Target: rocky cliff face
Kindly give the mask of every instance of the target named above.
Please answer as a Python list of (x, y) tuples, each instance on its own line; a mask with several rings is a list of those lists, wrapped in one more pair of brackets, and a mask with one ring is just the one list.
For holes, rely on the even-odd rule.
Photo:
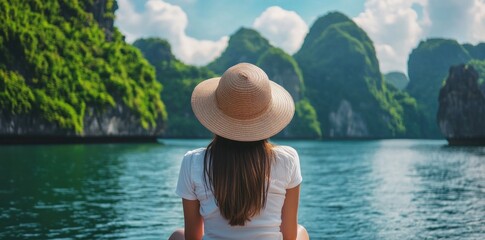
[(357, 113), (353, 111), (351, 103), (344, 99), (339, 105), (338, 109), (334, 112), (330, 112), (330, 117), (329, 136), (332, 137), (353, 136), (356, 137), (365, 137), (369, 135), (366, 124), (362, 117)]
[[(124, 105), (119, 105), (101, 112), (94, 107), (86, 108), (86, 114), (83, 120), (84, 130), (82, 136), (92, 137), (105, 136), (127, 137), (132, 136), (146, 136), (161, 135), (163, 123), (161, 120), (157, 125), (158, 127), (147, 130), (139, 126), (140, 119), (134, 115), (130, 109)], [(3, 114), (0, 118), (0, 135), (55, 136), (80, 136), (76, 132), (70, 129), (65, 129), (57, 125), (47, 121), (32, 114), (18, 115), (9, 115)]]
[(442, 134), (449, 140), (464, 139), (471, 139), (478, 138), (485, 139), (485, 97), (483, 93), (480, 89), (477, 81), (478, 74), (471, 65), (458, 65), (450, 68), (448, 77), (445, 86), (442, 87), (439, 94), (439, 108), (437, 118), (438, 124)]

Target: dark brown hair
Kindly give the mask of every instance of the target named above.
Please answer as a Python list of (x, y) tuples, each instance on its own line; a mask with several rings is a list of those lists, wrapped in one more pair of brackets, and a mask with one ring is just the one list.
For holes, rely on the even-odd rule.
[(222, 216), (229, 221), (230, 226), (238, 225), (242, 226), (254, 216), (259, 214), (266, 204), (271, 166), (274, 156), (272, 149), (273, 145), (269, 143), (267, 139), (253, 142), (241, 142), (227, 139), (216, 135), (212, 142), (208, 146), (204, 158), (204, 179), (206, 186), (213, 194)]

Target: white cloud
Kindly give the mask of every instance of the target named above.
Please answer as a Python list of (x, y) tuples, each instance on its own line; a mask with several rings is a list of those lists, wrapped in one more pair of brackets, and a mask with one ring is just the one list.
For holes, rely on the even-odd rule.
[(261, 15), (254, 20), (253, 27), (257, 30), (274, 45), (281, 48), (291, 54), (295, 53), (301, 46), (308, 31), (308, 26), (300, 16), (295, 11), (288, 11), (276, 6), (271, 6), (264, 11)]
[(427, 5), (425, 0), (390, 0), (386, 1), (376, 0), (367, 0), (365, 4), (365, 10), (353, 19), (357, 24), (365, 30), (374, 43), (382, 72), (396, 71), (401, 71), (407, 74), (407, 57), (411, 51), (417, 44), (423, 35), (423, 26), (429, 24), (425, 15), (422, 19), (418, 19), (418, 14), (413, 7), (413, 3), (423, 7)]
[(485, 1), (481, 0), (475, 0), (473, 6), (470, 10), (472, 15), (473, 15), (473, 24), (471, 40), (472, 43), (477, 43), (481, 41), (485, 41)]
[(204, 40), (200, 40), (186, 35), (188, 20), (186, 13), (178, 6), (167, 3), (162, 0), (150, 0), (146, 2), (144, 12), (139, 13), (135, 11), (133, 6), (130, 0), (118, 0), (119, 9), (116, 13), (117, 17), (116, 24), (125, 35), (128, 42), (132, 42), (138, 38), (147, 37), (159, 37), (168, 40), (172, 46), (173, 51), (176, 56), (183, 61), (190, 64), (201, 65), (205, 65), (220, 55), (222, 51), (226, 48), (229, 37), (225, 36), (216, 41)]
[(443, 37), (456, 39), (461, 42), (468, 42), (475, 43), (485, 40), (485, 0), (429, 0), (427, 9), (426, 10), (432, 22), (432, 23), (427, 30), (427, 36), (434, 37)]

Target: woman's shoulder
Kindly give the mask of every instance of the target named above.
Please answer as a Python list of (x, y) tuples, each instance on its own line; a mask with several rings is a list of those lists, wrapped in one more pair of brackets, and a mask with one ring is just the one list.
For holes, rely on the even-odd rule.
[(287, 156), (294, 157), (298, 155), (296, 150), (293, 147), (289, 146), (281, 145), (277, 145), (272, 149), (274, 149), (276, 153), (282, 154)]
[(198, 161), (198, 159), (203, 159), (204, 157), (206, 148), (198, 148), (186, 152), (184, 156), (184, 160), (186, 161), (190, 161), (190, 162), (194, 161)]
[(206, 148), (198, 148), (186, 152), (183, 158), (182, 163), (182, 168), (188, 169), (187, 171), (191, 172), (198, 169), (202, 168), (203, 165), (205, 152)]
[(273, 148), (277, 159), (283, 159), (291, 162), (298, 161), (299, 161), (299, 157), (297, 152), (293, 147), (281, 145), (278, 145)]
[(275, 155), (274, 170), (273, 174), (274, 178), (278, 178), (287, 184), (285, 185), (285, 189), (292, 188), (301, 182), (300, 166), (300, 162), (299, 157), (297, 151), (293, 148), (289, 146), (274, 146)]
[(187, 151), (185, 155), (186, 156), (201, 155), (201, 154), (204, 155), (205, 153), (206, 148), (204, 147), (200, 147), (202, 148), (199, 148)]

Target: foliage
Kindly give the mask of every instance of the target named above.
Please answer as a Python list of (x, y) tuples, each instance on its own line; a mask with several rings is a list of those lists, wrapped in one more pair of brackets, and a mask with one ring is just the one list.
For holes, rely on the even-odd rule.
[[(83, 134), (83, 118), (87, 108), (94, 108), (96, 113), (100, 113), (107, 109), (122, 104), (126, 105), (140, 122), (140, 126), (147, 130), (157, 127), (161, 127), (166, 117), (165, 107), (160, 98), (161, 85), (155, 80), (155, 72), (137, 49), (125, 43), (121, 34), (117, 29), (103, 29), (96, 20), (103, 22), (112, 22), (116, 5), (113, 0), (104, 1), (106, 12), (97, 19), (93, 15), (97, 7), (93, 1), (0, 1), (0, 105), (4, 113), (13, 116), (17, 114), (31, 114), (53, 124), (57, 124), (60, 128), (79, 134)], [(106, 40), (106, 34), (110, 35), (111, 41)]]
[[(407, 113), (401, 103), (395, 97), (401, 93), (394, 88), (389, 88), (384, 81), (380, 73), (375, 51), (372, 42), (363, 30), (358, 27), (354, 22), (341, 13), (333, 12), (318, 19), (311, 28), (301, 49), (295, 54), (295, 58), (302, 70), (305, 80), (307, 96), (314, 105), (325, 136), (329, 136), (331, 131), (330, 114), (336, 111), (342, 101), (349, 101), (354, 111), (362, 117), (368, 130), (369, 137), (381, 137), (402, 136), (411, 131), (405, 123)], [(411, 101), (407, 95), (405, 101)]]
[[(309, 32), (306, 36), (303, 43), (301, 49), (294, 55), (306, 55), (311, 54), (311, 50), (320, 37), (323, 32), (330, 26), (334, 24), (350, 21), (348, 17), (338, 12), (331, 12), (322, 17), (318, 18), (312, 25)], [(303, 61), (303, 57), (302, 59), (298, 61)]]
[(170, 44), (165, 40), (154, 38), (136, 40), (133, 45), (141, 50), (147, 60), (155, 67), (156, 71), (157, 80), (164, 85), (164, 90), (162, 99), (166, 104), (168, 115), (167, 128), (164, 135), (168, 137), (210, 137), (211, 133), (204, 128), (197, 120), (191, 109), (191, 104), (190, 100), (192, 91), (200, 81), (210, 78), (215, 77), (214, 73), (204, 67), (198, 67), (187, 65), (175, 58), (171, 51)]
[(28, 113), (32, 108), (33, 103), (34, 105), (35, 98), (34, 94), (31, 89), (27, 86), (23, 77), (15, 72), (11, 71), (7, 72), (0, 68), (0, 106), (2, 106), (2, 111), (11, 111), (11, 113), (16, 114)]
[(287, 135), (293, 138), (322, 138), (322, 132), (320, 126), (320, 124), (317, 119), (317, 115), (315, 110), (307, 98), (298, 101), (295, 105), (295, 115), (287, 128), (289, 130)]
[(479, 75), (478, 84), (484, 86), (485, 84), (485, 60), (480, 60), (474, 59), (469, 62), (468, 61), (468, 65), (474, 66), (473, 67)]

